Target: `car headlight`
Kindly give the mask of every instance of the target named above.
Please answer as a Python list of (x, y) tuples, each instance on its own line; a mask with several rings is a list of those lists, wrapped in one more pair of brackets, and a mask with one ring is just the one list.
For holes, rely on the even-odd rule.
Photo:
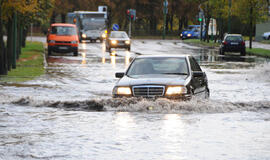
[(118, 87), (116, 93), (119, 95), (131, 95), (131, 91), (130, 87)]
[(191, 34), (186, 35), (189, 37), (191, 37)]
[(106, 39), (105, 38), (107, 37), (105, 33), (103, 33), (102, 36), (102, 38)]
[(183, 35), (184, 34), (180, 34), (181, 38)]
[(117, 42), (116, 40), (112, 40), (111, 43), (112, 44), (114, 45), (118, 43)]
[(167, 88), (166, 95), (174, 95), (187, 93), (187, 91), (186, 87), (182, 86), (171, 86)]
[(130, 42), (131, 41), (127, 40), (126, 39), (125, 44), (129, 45), (127, 44), (130, 44)]
[(76, 41), (71, 41), (71, 44), (76, 44), (78, 42)]
[(50, 40), (49, 43), (55, 43), (55, 41), (54, 40)]
[(86, 38), (87, 37), (86, 34), (82, 34), (82, 38)]

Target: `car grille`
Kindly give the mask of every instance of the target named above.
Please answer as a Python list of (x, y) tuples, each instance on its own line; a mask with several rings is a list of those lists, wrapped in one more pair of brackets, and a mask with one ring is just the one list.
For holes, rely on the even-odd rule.
[(134, 96), (139, 97), (152, 97), (163, 96), (164, 94), (165, 87), (163, 86), (134, 86), (133, 88), (132, 86), (133, 94)]
[(69, 41), (56, 41), (56, 43), (72, 43)]

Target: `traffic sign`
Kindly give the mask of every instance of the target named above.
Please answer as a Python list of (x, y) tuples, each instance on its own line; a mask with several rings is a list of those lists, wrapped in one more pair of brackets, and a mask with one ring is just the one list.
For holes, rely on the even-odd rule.
[(113, 28), (114, 31), (118, 31), (120, 27), (119, 26), (118, 24), (113, 24), (112, 30)]
[(163, 2), (163, 6), (165, 7), (168, 7), (168, 1), (166, 0)]

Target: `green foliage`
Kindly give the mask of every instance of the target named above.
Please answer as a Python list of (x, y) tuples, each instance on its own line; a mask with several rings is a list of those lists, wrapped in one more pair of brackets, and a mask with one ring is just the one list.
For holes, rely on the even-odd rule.
[(266, 57), (270, 58), (270, 50), (259, 48), (255, 48), (251, 49), (247, 48), (246, 51), (248, 54), (260, 56)]
[(26, 46), (26, 48), (22, 49), (22, 54), (17, 62), (17, 68), (13, 70), (10, 71), (7, 76), (3, 76), (0, 78), (0, 82), (20, 82), (30, 80), (35, 78), (45, 73), (43, 62), (43, 53), (44, 51), (43, 44), (39, 42), (28, 42)]

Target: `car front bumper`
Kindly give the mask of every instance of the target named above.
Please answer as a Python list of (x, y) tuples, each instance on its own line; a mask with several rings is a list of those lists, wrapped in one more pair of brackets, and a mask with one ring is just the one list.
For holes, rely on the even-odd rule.
[(78, 52), (78, 47), (76, 47), (68, 45), (55, 45), (53, 46), (48, 46), (48, 49), (51, 51), (59, 53), (65, 53), (74, 52)]

